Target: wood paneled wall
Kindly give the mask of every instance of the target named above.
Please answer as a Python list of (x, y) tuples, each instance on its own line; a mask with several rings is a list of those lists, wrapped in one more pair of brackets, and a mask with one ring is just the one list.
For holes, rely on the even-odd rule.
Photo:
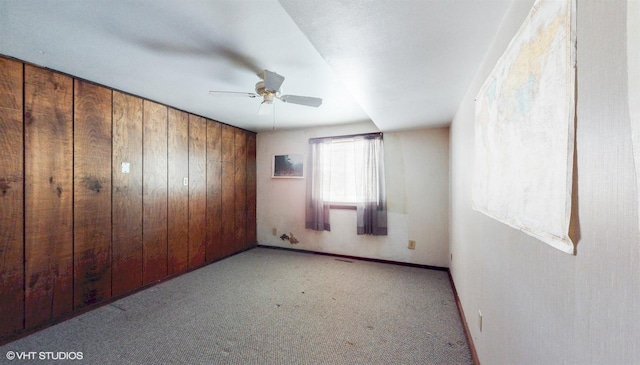
[(2, 161), (0, 165), (0, 304), (3, 319), (0, 323), (0, 335), (14, 333), (23, 329), (24, 313), (24, 282), (23, 265), (24, 245), (23, 228), (24, 176), (23, 163), (24, 159), (23, 134), (23, 67), (21, 63), (0, 58), (0, 151), (2, 151)]
[(73, 211), (74, 219), (74, 308), (80, 308), (87, 305), (100, 302), (111, 297), (111, 249), (112, 235), (111, 218), (112, 204), (111, 189), (112, 131), (112, 92), (108, 89), (85, 81), (75, 80), (74, 93), (74, 152), (73, 156), (74, 172), (74, 207)]
[(144, 99), (143, 104), (143, 283), (147, 284), (160, 279), (167, 275), (168, 249), (168, 216), (167, 212), (168, 206), (168, 154), (167, 107)]
[[(26, 65), (24, 71), (24, 86), (25, 104), (24, 108), (25, 200), (25, 324), (27, 328), (38, 326), (50, 320), (72, 312), (73, 308), (73, 242), (73, 81), (70, 77), (32, 66)], [(13, 224), (13, 222), (2, 222), (2, 224)]]
[(206, 235), (207, 201), (206, 193), (207, 185), (207, 173), (206, 169), (207, 157), (207, 151), (206, 147), (207, 139), (207, 123), (204, 118), (193, 116), (188, 117), (188, 143), (189, 159), (188, 164), (190, 184), (189, 186), (190, 202), (188, 209), (188, 215), (189, 219), (188, 226), (189, 228), (186, 265), (191, 268), (202, 265), (205, 261)]
[(103, 303), (147, 285), (198, 267), (256, 245), (255, 199), (256, 195), (255, 134), (69, 76), (13, 60), (0, 57), (0, 147), (3, 157), (0, 167), (0, 278), (0, 343), (23, 332), (69, 317), (82, 308)]
[(246, 152), (246, 171), (247, 175), (246, 180), (246, 207), (247, 211), (246, 220), (246, 227), (245, 248), (250, 248), (253, 244), (257, 242), (256, 206), (257, 196), (257, 178), (256, 149), (256, 135), (252, 133), (247, 133)]
[(222, 174), (221, 153), (222, 142), (221, 135), (222, 126), (214, 123), (207, 123), (206, 132), (207, 137), (206, 150), (207, 158), (206, 179), (207, 183), (206, 190), (206, 260), (211, 261), (223, 256), (226, 254), (222, 242), (222, 182), (221, 178)]
[[(113, 151), (112, 168), (112, 295), (116, 296), (130, 291), (142, 285), (142, 267), (143, 263), (142, 248), (142, 183), (143, 179), (142, 160), (142, 129), (143, 101), (139, 98), (119, 92), (113, 91), (113, 134), (112, 147)], [(127, 172), (123, 172), (123, 164), (126, 165)]]
[[(168, 198), (168, 219), (169, 223), (168, 240), (168, 274), (180, 273), (188, 268), (188, 247), (190, 239), (189, 206), (189, 181), (190, 177), (189, 166), (189, 118), (187, 113), (169, 108), (168, 113), (168, 179), (169, 183)], [(193, 177), (197, 178), (195, 172)]]

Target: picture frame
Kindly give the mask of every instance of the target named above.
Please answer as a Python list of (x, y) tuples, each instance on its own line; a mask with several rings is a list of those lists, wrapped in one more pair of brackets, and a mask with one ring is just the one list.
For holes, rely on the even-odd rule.
[(288, 154), (279, 154), (273, 155), (272, 162), (272, 172), (271, 177), (274, 178), (303, 179), (304, 177), (304, 163), (305, 165), (304, 154), (298, 153), (290, 153)]

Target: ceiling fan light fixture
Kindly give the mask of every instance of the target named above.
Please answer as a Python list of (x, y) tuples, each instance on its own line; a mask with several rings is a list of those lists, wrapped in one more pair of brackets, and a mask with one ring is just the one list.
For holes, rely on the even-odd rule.
[(267, 92), (263, 94), (263, 103), (272, 103), (274, 99), (275, 95), (276, 94), (269, 92)]
[(272, 100), (264, 100), (260, 105), (258, 112), (259, 115), (267, 115), (272, 113), (273, 111), (273, 104)]

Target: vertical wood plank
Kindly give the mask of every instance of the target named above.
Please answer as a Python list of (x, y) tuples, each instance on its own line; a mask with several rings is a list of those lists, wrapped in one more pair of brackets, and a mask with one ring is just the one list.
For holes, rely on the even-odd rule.
[(85, 81), (75, 80), (74, 91), (74, 205), (74, 308), (79, 308), (108, 299), (111, 295), (111, 209), (112, 115), (112, 97), (111, 90)]
[(221, 201), (222, 197), (221, 178), (222, 169), (221, 164), (221, 124), (215, 121), (207, 120), (206, 126), (207, 138), (207, 152), (206, 157), (207, 161), (206, 198), (206, 261), (209, 262), (216, 260), (224, 256), (221, 240), (222, 221), (221, 220), (222, 212)]
[(23, 63), (0, 57), (0, 148), (3, 158), (0, 164), (0, 304), (3, 319), (0, 323), (0, 339), (22, 330), (24, 316), (23, 265), (24, 245), (23, 236), (23, 200), (24, 196), (23, 157)]
[[(113, 237), (112, 250), (112, 294), (116, 296), (130, 291), (142, 285), (142, 266), (143, 261), (142, 250), (142, 115), (143, 100), (114, 90), (113, 95), (113, 167), (112, 174), (113, 178), (112, 201), (112, 233)], [(126, 169), (123, 173), (122, 163), (126, 163)]]
[(25, 65), (25, 250), (26, 265), (25, 270), (25, 327), (31, 328), (72, 311), (73, 307), (73, 233), (72, 229), (73, 179), (73, 122), (72, 118), (73, 96), (73, 85), (72, 78), (30, 65)]
[(233, 163), (235, 162), (235, 145), (234, 141), (235, 133), (235, 128), (231, 126), (227, 125), (221, 125), (221, 149), (220, 147), (221, 160), (222, 162)]
[(247, 240), (245, 248), (256, 246), (257, 240), (256, 204), (256, 193), (257, 195), (256, 186), (257, 182), (256, 171), (256, 134), (252, 133), (248, 133), (247, 138), (247, 157), (246, 162), (247, 174), (246, 178), (247, 182), (246, 187), (247, 201), (246, 230), (246, 240)]
[(247, 240), (246, 237), (246, 216), (247, 212), (246, 205), (246, 160), (247, 155), (246, 150), (246, 139), (247, 135), (245, 131), (240, 129), (235, 129), (234, 143), (235, 151), (235, 170), (234, 179), (235, 183), (234, 198), (234, 224), (235, 222), (234, 252), (240, 251), (246, 247)]
[[(188, 113), (169, 108), (168, 113), (168, 177), (169, 181), (168, 202), (168, 275), (186, 271), (188, 267), (189, 233), (189, 119)], [(187, 179), (186, 185), (184, 179)]]
[(232, 254), (235, 247), (235, 177), (235, 160), (234, 127), (223, 125), (221, 133), (222, 143), (221, 149), (222, 165), (222, 174), (221, 178), (222, 182), (221, 201), (222, 206), (221, 217), (221, 222), (222, 226), (221, 233), (221, 241), (222, 251), (224, 256)]
[(234, 252), (235, 244), (235, 173), (235, 166), (233, 163), (223, 162), (222, 165), (221, 183), (222, 187), (221, 206), (221, 223), (222, 227), (221, 232), (221, 243), (223, 255), (228, 255)]
[(207, 174), (206, 170), (207, 158), (207, 123), (206, 119), (189, 114), (189, 175), (190, 179), (189, 204), (189, 258), (188, 263), (190, 268), (201, 266), (205, 261), (206, 244), (205, 241), (206, 236), (207, 190)]
[(211, 120), (207, 120), (207, 161), (220, 162), (222, 161), (222, 124), (218, 122)]
[(168, 197), (167, 154), (167, 107), (144, 99), (143, 106), (143, 283), (146, 284), (160, 279), (167, 275), (167, 201)]

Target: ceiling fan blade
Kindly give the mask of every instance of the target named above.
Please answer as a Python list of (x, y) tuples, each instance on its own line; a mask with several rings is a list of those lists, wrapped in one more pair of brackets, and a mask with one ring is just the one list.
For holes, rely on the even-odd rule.
[(279, 97), (283, 102), (296, 104), (314, 107), (318, 107), (323, 103), (321, 98), (303, 96), (291, 95), (284, 95)]
[(273, 103), (268, 101), (263, 101), (260, 105), (258, 112), (259, 115), (267, 115), (272, 113), (273, 111)]
[(209, 91), (210, 96), (211, 95), (230, 96), (236, 96), (254, 98), (258, 97), (258, 95), (254, 93), (247, 92), (243, 92), (223, 91)]
[(242, 69), (250, 71), (258, 76), (263, 70), (257, 65), (257, 61), (250, 57), (226, 45), (216, 44), (211, 42), (203, 41), (199, 44), (195, 45), (187, 45), (179, 43), (166, 42), (158, 40), (152, 39), (135, 38), (130, 41), (147, 49), (160, 53), (181, 56), (196, 56), (210, 58), (218, 58)]
[(285, 78), (278, 74), (265, 69), (264, 72), (264, 79), (265, 89), (269, 91), (274, 93), (280, 90), (280, 88)]
[(242, 68), (249, 70), (255, 74), (258, 75), (261, 71), (256, 61), (252, 58), (246, 55), (239, 52), (228, 46), (222, 45), (218, 45), (214, 50), (213, 54), (217, 54), (221, 55), (233, 64)]

